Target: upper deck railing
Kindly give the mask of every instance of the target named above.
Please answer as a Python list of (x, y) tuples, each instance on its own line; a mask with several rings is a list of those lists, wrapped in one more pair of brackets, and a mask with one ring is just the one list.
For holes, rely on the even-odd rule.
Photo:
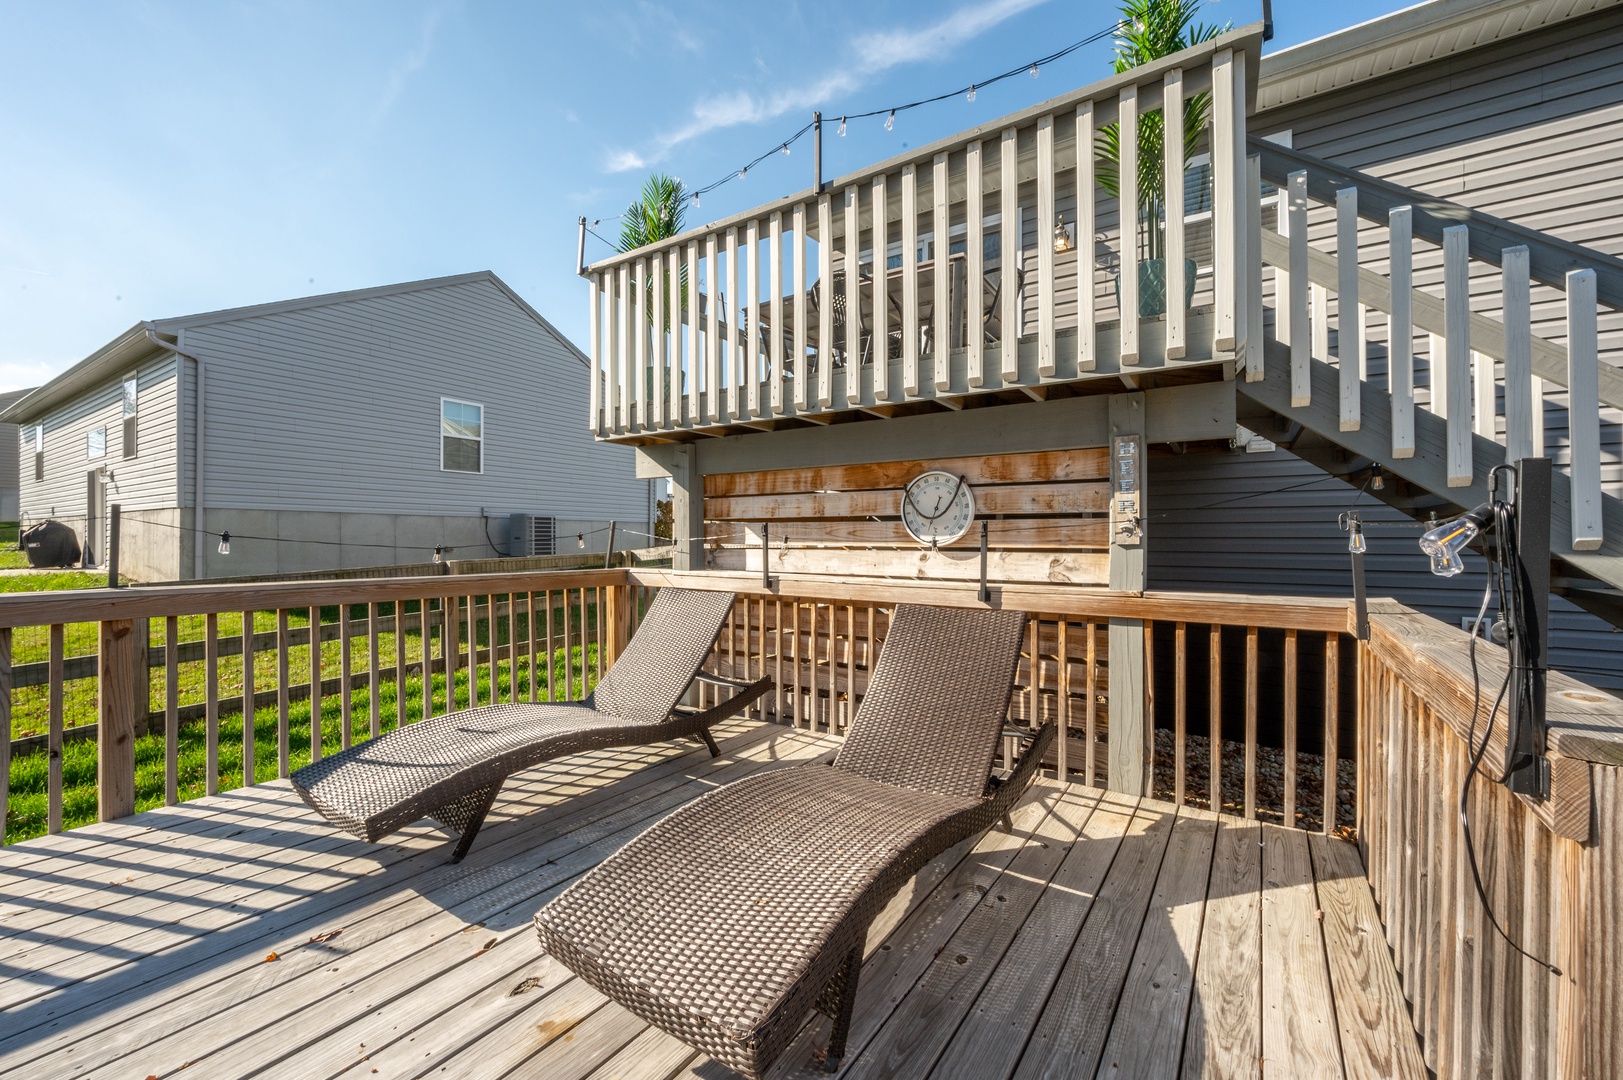
[[(1041, 397), (1044, 385), (1163, 366), (1232, 360), (1245, 349), (1244, 267), (1257, 257), (1243, 250), (1246, 114), (1253, 94), (1261, 26), (1238, 31), (809, 190), (589, 266), (592, 429), (599, 438), (644, 443), (702, 430), (773, 425), (784, 417), (825, 421), (843, 409), (888, 413), (893, 407), (930, 398), (953, 407), (969, 395), (1019, 389)], [(1122, 176), (1137, 176), (1138, 127), (1148, 113), (1166, 112), (1175, 131), (1194, 98), (1210, 104), (1204, 146), (1211, 184), (1194, 190), (1210, 207), (1186, 207), (1185, 184), (1168, 185), (1164, 225), (1141, 224), (1132, 184), (1118, 197), (1100, 186), (1101, 129), (1118, 125)], [(1164, 176), (1184, 177), (1188, 163), (1181, 139), (1164, 141)], [(1165, 270), (1144, 270), (1152, 226)], [(1164, 316), (1140, 290), (1169, 296)]]

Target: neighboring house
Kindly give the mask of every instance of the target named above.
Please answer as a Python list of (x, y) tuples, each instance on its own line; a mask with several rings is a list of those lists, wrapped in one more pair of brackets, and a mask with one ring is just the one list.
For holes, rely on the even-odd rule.
[[(0, 522), (17, 522), (19, 518), (19, 467), (21, 430), (16, 424), (0, 424)], [(8, 409), (30, 393), (32, 388), (0, 393), (0, 412)]]
[[(1615, 256), (1623, 255), (1623, 6), (1609, 0), (1552, 3), (1547, 0), (1439, 0), (1263, 57), (1249, 131), (1295, 150)], [(1150, 480), (1158, 533), (1148, 565), (1150, 587), (1344, 596), (1351, 585), (1346, 534), (1336, 529), (1335, 516), (1354, 502), (1355, 491), (1328, 479), (1324, 470), (1284, 448), (1299, 432), (1273, 423), (1260, 434), (1283, 445), (1275, 452), (1152, 458)], [(1481, 574), (1437, 579), (1415, 553), (1415, 528), (1369, 528), (1369, 593), (1395, 597), (1453, 624), (1474, 617), (1481, 600)], [(1623, 632), (1558, 596), (1552, 604), (1552, 651), (1557, 662), (1594, 684), (1623, 689)], [(1623, 496), (1618, 410), (1602, 409), (1601, 466), (1606, 493)], [(1565, 392), (1552, 386), (1542, 412), (1547, 451), (1559, 466), (1568, 462)], [(1533, 333), (1559, 343), (1567, 334), (1559, 292), (1534, 288)], [(1601, 309), (1601, 363), (1623, 364), (1623, 315)], [(1366, 492), (1357, 504), (1366, 522), (1410, 523), (1413, 519)], [(1497, 317), (1498, 275), (1489, 275), (1473, 289), (1473, 309)], [(1416, 284), (1440, 287), (1440, 262), (1435, 252), (1416, 252)], [(1314, 244), (1334, 248), (1333, 223), (1312, 229)], [(1358, 463), (1341, 455), (1330, 467), (1342, 473)], [(1426, 386), (1430, 364), (1421, 360), (1417, 374)]]
[[(22, 425), (21, 519), (63, 519), (79, 532), (93, 564), (106, 561), (111, 505), (121, 505), (120, 570), (141, 581), (207, 578), (428, 561), (440, 548), (457, 559), (547, 552), (605, 548), (610, 520), (634, 534), (651, 533), (650, 486), (634, 478), (630, 452), (596, 444), (579, 426), (577, 403), (587, 395), (586, 363), (580, 351), (495, 275), (487, 271), (140, 323), (4, 412), (0, 421)], [(515, 514), (539, 518), (522, 538), (512, 536)], [(229, 555), (219, 553), (223, 533), (230, 533)]]

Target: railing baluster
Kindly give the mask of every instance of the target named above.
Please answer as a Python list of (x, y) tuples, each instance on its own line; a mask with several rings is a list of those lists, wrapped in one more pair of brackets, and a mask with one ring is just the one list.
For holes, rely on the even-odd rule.
[(1355, 431), (1361, 428), (1360, 398), (1365, 358), (1363, 330), (1363, 308), (1359, 301), (1358, 195), (1356, 187), (1340, 188), (1336, 194), (1337, 234), (1336, 254), (1338, 275), (1338, 349), (1340, 412), (1340, 430)]
[(1086, 783), (1094, 787), (1096, 775), (1096, 753), (1097, 647), (1096, 622), (1090, 619), (1087, 624), (1086, 637), (1086, 688), (1087, 698), (1085, 712), (1085, 761)]
[(844, 407), (863, 401), (861, 337), (862, 286), (860, 268), (861, 235), (860, 216), (860, 187), (853, 185), (846, 188), (843, 197), (844, 219), (844, 242), (843, 246), (845, 326), (844, 352), (845, 396), (837, 405)]
[(696, 239), (687, 244), (686, 323), (686, 385), (684, 394), (679, 395), (680, 407), (676, 420), (679, 426), (694, 426), (704, 422), (704, 412), (701, 395), (700, 305), (699, 276), (700, 248)]
[(1322, 787), (1323, 809), (1321, 813), (1325, 835), (1334, 835), (1336, 824), (1338, 791), (1339, 711), (1339, 639), (1336, 633), (1327, 633), (1325, 643), (1324, 714), (1324, 744), (1323, 748), (1324, 772)]
[(1020, 237), (1018, 195), (1018, 130), (1011, 127), (1003, 129), (1000, 138), (1000, 369), (1003, 383), (1014, 381), (1018, 375), (1018, 348), (1020, 332)]
[(780, 724), (785, 723), (784, 690), (783, 609), (782, 599), (774, 599), (773, 632), (774, 637), (773, 654), (774, 663), (773, 686), (773, 720)]
[(1138, 365), (1139, 357), (1140, 269), (1142, 259), (1139, 242), (1138, 186), (1136, 180), (1139, 168), (1137, 139), (1138, 121), (1137, 86), (1128, 86), (1121, 89), (1118, 102), (1119, 164), (1117, 201), (1121, 252), (1119, 313), (1120, 361), (1123, 366)]
[(9, 795), (13, 732), (12, 713), (13, 715), (12, 629), (4, 626), (0, 631), (0, 736), (0, 797), (0, 847), (6, 844), (6, 823), (9, 818)]
[(984, 384), (985, 340), (985, 324), (983, 312), (984, 266), (984, 208), (982, 143), (979, 139), (968, 142), (965, 154), (966, 236), (965, 341), (967, 383), (975, 388)]
[(1038, 374), (1042, 377), (1053, 377), (1056, 371), (1055, 340), (1055, 259), (1054, 240), (1054, 135), (1052, 114), (1038, 117), (1036, 125), (1037, 161), (1036, 185), (1037, 189), (1036, 223), (1038, 338)]
[(651, 278), (648, 287), (652, 294), (652, 321), (648, 332), (652, 338), (651, 400), (644, 427), (661, 428), (666, 426), (668, 402), (666, 379), (670, 366), (670, 340), (667, 334), (666, 252), (657, 252), (650, 259)]
[[(1094, 240), (1096, 225), (1095, 184), (1095, 122), (1093, 102), (1087, 101), (1078, 106), (1075, 113), (1077, 158), (1076, 173), (1076, 220), (1077, 365), (1079, 371), (1092, 371), (1096, 366), (1096, 304), (1094, 290)], [(1092, 783), (1091, 772), (1087, 782)]]
[[(574, 680), (575, 665), (572, 644), (573, 602), (571, 598), (572, 591), (566, 587), (563, 591), (564, 610), (563, 631), (564, 675), (563, 700), (575, 700), (577, 696)], [(584, 602), (584, 590), (580, 590), (583, 604)]]
[(769, 237), (768, 262), (770, 320), (769, 333), (768, 396), (771, 415), (776, 416), (782, 415), (784, 410), (783, 394), (785, 365), (784, 315), (782, 270), (783, 214), (775, 210), (769, 217)]
[(931, 326), (931, 356), (935, 389), (938, 394), (949, 390), (951, 385), (950, 359), (952, 347), (952, 283), (949, 202), (949, 154), (944, 151), (935, 155), (933, 162), (932, 189), (932, 264), (933, 296)]
[(1214, 289), (1215, 325), (1213, 346), (1216, 351), (1249, 351), (1243, 337), (1242, 314), (1248, 309), (1245, 286), (1248, 268), (1240, 263), (1248, 248), (1239, 244), (1241, 215), (1240, 192), (1246, 180), (1246, 53), (1223, 49), (1212, 60), (1212, 126)]
[(1444, 249), (1447, 397), (1447, 483), (1449, 487), (1471, 486), (1473, 473), (1472, 430), (1472, 397), (1469, 331), (1470, 314), (1468, 226), (1446, 227), (1443, 232)]
[(1592, 268), (1567, 273), (1568, 392), (1571, 486), (1571, 516), (1572, 548), (1576, 551), (1599, 550), (1603, 540), (1599, 426), (1597, 277)]
[(1391, 284), (1391, 309), (1388, 319), (1388, 389), (1391, 401), (1392, 453), (1395, 459), (1413, 458), (1415, 450), (1414, 388), (1412, 302), (1412, 207), (1394, 207), (1389, 213), (1389, 276)]
[(627, 327), (625, 300), (628, 292), (629, 264), (621, 264), (609, 280), (607, 323), (608, 331), (607, 366), (605, 388), (605, 422), (608, 429), (615, 432), (623, 432), (625, 428), (626, 408), (621, 380), (622, 349)]
[(492, 593), (486, 596), (486, 636), (489, 655), (489, 673), (490, 685), (489, 704), (500, 704), (499, 674), (499, 661), (500, 655), (499, 634), (500, 620), (497, 594)]
[[(63, 826), (63, 702), (65, 665), (64, 624), (51, 624), (49, 635), (48, 704), (48, 724), (47, 831), (51, 834), (61, 833)], [(4, 820), (6, 806), (4, 794), (0, 794), (0, 823)], [(5, 754), (9, 755), (11, 734), (8, 726), (5, 733), (6, 741)], [(0, 763), (0, 770), (9, 778), (9, 761)], [(3, 843), (4, 827), (0, 824), (0, 843)], [(9, 680), (9, 671), (0, 676)], [(5, 778), (0, 777), (0, 784), (5, 783)]]
[(798, 599), (793, 601), (792, 648), (793, 682), (792, 713), (795, 727), (804, 727), (804, 699), (802, 685), (803, 654), (802, 650), (801, 619), (802, 604)]
[(560, 700), (557, 693), (556, 682), (556, 655), (554, 633), (554, 612), (553, 591), (549, 587), (544, 594), (544, 611), (546, 639), (546, 678), (547, 700), (551, 702)]
[(429, 720), (434, 714), (433, 670), (434, 668), (432, 647), (431, 616), (432, 606), (431, 600), (424, 598), (419, 600), (419, 650), (421, 657), (421, 683), (420, 696), (421, 708), (420, 715), (422, 720)]
[(518, 658), (518, 593), (508, 593), (506, 602), (507, 614), (508, 663), (509, 673), (509, 702), (515, 704), (520, 702), (520, 682)]
[(375, 739), (381, 732), (380, 673), (379, 623), (379, 603), (369, 601), (368, 606), (368, 698), (370, 729), (370, 736)]
[(352, 707), (352, 686), (353, 665), (351, 653), (351, 620), (350, 605), (341, 603), (339, 607), (340, 673), (340, 709), (341, 721), (340, 732), (341, 748), (348, 749), (352, 743), (351, 723)]
[(742, 346), (744, 353), (744, 413), (752, 418), (761, 415), (760, 387), (763, 363), (762, 351), (764, 343), (762, 339), (759, 314), (760, 224), (757, 219), (751, 219), (746, 225), (747, 271), (744, 275), (741, 310), (747, 314), (747, 319), (741, 321), (743, 335)]
[(165, 699), (164, 753), (165, 773), (165, 805), (178, 805), (179, 682), (178, 655), (178, 616), (168, 616), (165, 620)]
[(628, 299), (630, 327), (634, 340), (632, 351), (632, 364), (628, 374), (628, 398), (634, 413), (636, 430), (647, 430), (650, 426), (650, 411), (647, 399), (647, 378), (651, 325), (647, 310), (649, 299), (649, 262), (645, 257), (636, 262), (635, 285)]
[(1505, 330), (1506, 351), (1504, 373), (1506, 459), (1512, 463), (1535, 454), (1533, 439), (1533, 413), (1536, 405), (1541, 408), (1542, 404), (1534, 399), (1531, 354), (1530, 293), (1530, 258), (1527, 246), (1505, 248), (1502, 254), (1502, 314)]
[(820, 409), (826, 410), (832, 407), (834, 312), (832, 194), (824, 191), (817, 199), (818, 243), (818, 283), (819, 287), (817, 361), (817, 402)]
[(1069, 638), (1069, 620), (1063, 617), (1058, 620), (1056, 631), (1057, 637), (1056, 649), (1058, 661), (1056, 722), (1058, 729), (1056, 771), (1057, 778), (1063, 784), (1069, 785), (1068, 745), (1070, 734), (1071, 693), (1072, 689)]
[(917, 169), (913, 162), (903, 166), (901, 173), (901, 261), (902, 279), (901, 356), (904, 394), (911, 398), (917, 396), (919, 388), (918, 366), (919, 358), (919, 299)]
[(602, 434), (604, 429), (601, 416), (602, 404), (602, 385), (604, 361), (601, 325), (602, 321), (601, 302), (603, 275), (595, 274), (588, 276), (589, 321), (589, 417), (590, 429), (596, 434)]
[(1243, 200), (1236, 209), (1234, 227), (1243, 229), (1243, 238), (1236, 242), (1236, 254), (1242, 261), (1239, 273), (1243, 274), (1245, 347), (1243, 353), (1246, 382), (1261, 381), (1265, 376), (1265, 358), (1263, 320), (1263, 262), (1261, 250), (1262, 230), (1261, 164), (1260, 154), (1246, 157)]
[(1494, 442), (1498, 440), (1497, 419), (1497, 390), (1498, 384), (1495, 361), (1492, 356), (1472, 350), (1471, 357), (1473, 404), (1473, 432)]
[(242, 624), (242, 682), (243, 686), (242, 739), (242, 753), (244, 786), (250, 786), (257, 781), (256, 752), (257, 733), (256, 728), (256, 699), (254, 657), (255, 649), (253, 612), (244, 610), (241, 614)]
[(725, 235), (726, 262), (726, 291), (724, 298), (728, 304), (725, 340), (727, 357), (731, 366), (731, 374), (727, 388), (727, 408), (723, 411), (735, 419), (742, 418), (744, 367), (743, 342), (741, 338), (742, 315), (746, 309), (740, 303), (738, 229), (730, 226)]
[(704, 381), (703, 408), (700, 414), (705, 423), (715, 423), (723, 419), (723, 406), (720, 399), (721, 372), (722, 368), (719, 324), (720, 308), (718, 288), (718, 246), (716, 234), (710, 233), (704, 239), (705, 280), (704, 361)]
[(1298, 675), (1298, 638), (1296, 628), (1286, 628), (1284, 645), (1283, 728), (1284, 785), (1283, 798), (1284, 826), (1292, 828), (1296, 827), (1296, 809), (1298, 776), (1297, 743), (1298, 708), (1297, 703)]
[[(1174, 680), (1174, 802), (1181, 807), (1185, 801), (1186, 744), (1187, 734), (1187, 625), (1182, 621), (1175, 623)], [(1168, 130), (1181, 131), (1181, 125)]]
[(596, 642), (598, 647), (595, 665), (595, 680), (601, 680), (604, 671), (605, 655), (605, 624), (604, 589), (599, 587), (595, 589), (596, 598)]
[(804, 203), (796, 203), (791, 210), (793, 231), (792, 252), (793, 324), (792, 332), (793, 404), (798, 413), (808, 412), (807, 352), (808, 348), (808, 252), (807, 211)]
[(1221, 784), (1222, 724), (1222, 626), (1214, 622), (1209, 629), (1209, 799), (1209, 809), (1216, 814), (1223, 811)]
[[(1163, 76), (1162, 96), (1163, 154), (1164, 220), (1163, 259), (1165, 291), (1166, 329), (1165, 357), (1168, 361), (1186, 356), (1186, 305), (1184, 149), (1184, 109), (1182, 69), (1173, 69)], [(1182, 784), (1181, 768), (1177, 784)]]
[(1309, 296), (1312, 341), (1310, 351), (1312, 357), (1326, 363), (1329, 359), (1328, 291), (1326, 287), (1315, 283), (1311, 285)]
[(1247, 820), (1256, 819), (1257, 708), (1258, 690), (1258, 627), (1248, 626), (1246, 630), (1245, 672), (1245, 732), (1244, 755), (1244, 816)]
[(289, 676), (289, 661), (290, 639), (288, 613), (287, 608), (277, 608), (276, 644), (277, 660), (277, 727), (278, 749), (278, 778), (285, 778), (289, 775), (290, 763)]
[[(394, 727), (403, 728), (411, 717), (410, 703), (406, 693), (406, 668), (411, 664), (411, 653), (407, 647), (406, 626), (406, 601), (397, 599), (394, 603)], [(456, 662), (452, 657), (446, 656), (446, 686), (455, 687), (454, 676), (450, 674), (456, 672)], [(446, 712), (456, 709), (456, 691), (452, 689), (446, 692)], [(451, 621), (450, 609), (446, 607), (446, 623)], [(451, 640), (456, 642), (456, 636), (453, 632)]]
[(309, 627), (309, 686), (311, 757), (311, 763), (320, 760), (322, 749), (323, 725), (321, 683), (322, 651), (320, 639), (320, 608), (313, 606), (308, 609)]
[(882, 173), (873, 179), (871, 198), (872, 230), (872, 264), (871, 279), (873, 331), (874, 397), (880, 403), (890, 398), (889, 366), (888, 235), (888, 188), (886, 175)]
[(1288, 339), (1291, 361), (1291, 403), (1294, 408), (1311, 405), (1311, 332), (1309, 305), (1310, 282), (1308, 268), (1306, 171), (1296, 171), (1289, 175), (1287, 193), (1288, 209), (1281, 219), (1289, 242), (1289, 258), (1288, 291), (1282, 302), (1289, 312)]
[(218, 615), (210, 611), (205, 618), (205, 722), (206, 728), (205, 791), (208, 796), (218, 794), (219, 692), (218, 663), (219, 655), (218, 632)]

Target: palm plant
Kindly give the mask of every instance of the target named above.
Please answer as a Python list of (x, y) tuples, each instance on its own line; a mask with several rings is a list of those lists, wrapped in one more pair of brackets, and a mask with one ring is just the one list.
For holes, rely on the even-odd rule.
[[(623, 253), (676, 236), (684, 230), (686, 209), (690, 197), (680, 179), (660, 172), (649, 176), (636, 200), (631, 203), (623, 215), (617, 250)], [(647, 318), (652, 319), (652, 289), (656, 283), (648, 281), (645, 285), (643, 310), (648, 313)], [(681, 296), (685, 306), (688, 286), (686, 270), (684, 266), (681, 271)], [(669, 295), (669, 271), (666, 271), (658, 285)], [(667, 311), (663, 331), (670, 328), (670, 313)]]
[[(1230, 26), (1205, 25), (1194, 22), (1201, 0), (1127, 0), (1122, 9), (1115, 44), (1114, 72), (1121, 73), (1207, 41), (1225, 32)], [(1146, 254), (1151, 260), (1164, 258), (1162, 228), (1168, 179), (1163, 175), (1164, 115), (1159, 109), (1137, 118), (1137, 200), (1140, 223), (1147, 235)], [(1111, 194), (1120, 197), (1120, 130), (1114, 122), (1101, 131), (1098, 169), (1099, 183)], [(1203, 92), (1185, 102), (1182, 135), (1185, 161), (1197, 150), (1210, 115), (1211, 94)]]

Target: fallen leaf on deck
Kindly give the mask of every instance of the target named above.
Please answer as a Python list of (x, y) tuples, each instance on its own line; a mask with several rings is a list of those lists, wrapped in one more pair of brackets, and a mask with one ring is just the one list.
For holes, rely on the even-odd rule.
[(481, 953), (489, 951), (497, 945), (499, 940), (498, 938), (492, 938), (487, 941), (479, 951)]
[(322, 943), (330, 941), (334, 939), (342, 933), (344, 928), (339, 928), (333, 930), (318, 934), (309, 938), (309, 943)]
[(280, 959), (279, 954), (275, 952), (271, 952), (265, 956), (265, 962), (272, 962)]

